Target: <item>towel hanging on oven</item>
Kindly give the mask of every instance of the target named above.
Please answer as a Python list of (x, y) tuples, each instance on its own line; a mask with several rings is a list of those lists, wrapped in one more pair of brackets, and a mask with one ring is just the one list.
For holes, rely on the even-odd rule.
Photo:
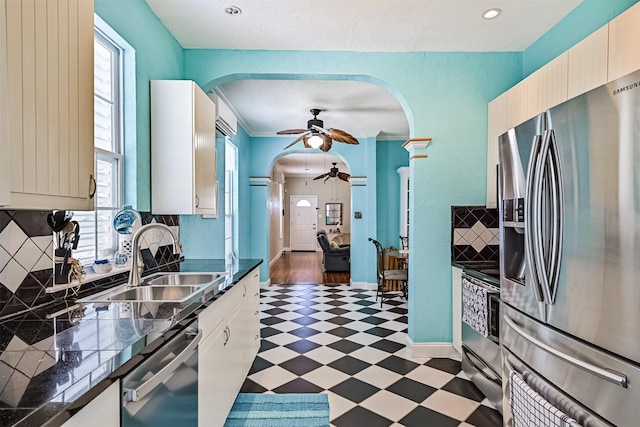
[(510, 407), (512, 415), (512, 427), (527, 427), (531, 426), (548, 427), (580, 427), (577, 421), (570, 417), (550, 403), (527, 384), (520, 374), (511, 370), (509, 379), (510, 391)]
[(462, 317), (462, 321), (469, 325), (476, 331), (486, 337), (488, 337), (488, 290), (482, 287), (477, 286), (468, 280), (462, 279), (462, 300), (463, 304)]

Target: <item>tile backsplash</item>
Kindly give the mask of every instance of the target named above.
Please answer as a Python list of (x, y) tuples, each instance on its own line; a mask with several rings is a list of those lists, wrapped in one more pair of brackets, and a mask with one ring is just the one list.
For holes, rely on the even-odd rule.
[(451, 211), (452, 230), (451, 247), (452, 262), (487, 261), (493, 261), (498, 262), (499, 254), (499, 215), (497, 209), (492, 209), (481, 206), (452, 206)]
[[(53, 237), (46, 220), (49, 211), (0, 210), (0, 317), (33, 308), (53, 301), (65, 293), (45, 293), (45, 288), (53, 284), (53, 263), (52, 259), (53, 249)], [(143, 236), (141, 244), (141, 252), (146, 270), (158, 269), (177, 260), (179, 255), (173, 255), (173, 248), (168, 233), (150, 231)], [(81, 293), (85, 293), (89, 290), (102, 287), (107, 287), (124, 281), (128, 273), (122, 273), (107, 277), (82, 285)], [(163, 223), (179, 231), (179, 215), (153, 215), (147, 212), (141, 212), (143, 224), (155, 222)]]

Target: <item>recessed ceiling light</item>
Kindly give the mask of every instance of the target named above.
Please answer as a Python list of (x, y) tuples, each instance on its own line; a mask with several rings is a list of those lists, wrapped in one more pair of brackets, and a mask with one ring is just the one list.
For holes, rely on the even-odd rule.
[(242, 10), (239, 7), (235, 6), (226, 6), (224, 10), (227, 14), (232, 15), (238, 15), (242, 14)]
[(493, 9), (489, 9), (483, 13), (483, 18), (488, 19), (493, 19), (500, 15), (502, 11), (500, 10), (502, 9), (495, 8), (491, 8)]

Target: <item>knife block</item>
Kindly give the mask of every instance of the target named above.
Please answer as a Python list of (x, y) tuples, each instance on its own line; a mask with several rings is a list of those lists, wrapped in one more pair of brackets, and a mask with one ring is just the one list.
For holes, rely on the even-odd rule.
[(71, 264), (70, 262), (72, 253), (71, 249), (60, 248), (54, 250), (54, 284), (65, 284), (69, 283), (69, 273), (71, 268)]

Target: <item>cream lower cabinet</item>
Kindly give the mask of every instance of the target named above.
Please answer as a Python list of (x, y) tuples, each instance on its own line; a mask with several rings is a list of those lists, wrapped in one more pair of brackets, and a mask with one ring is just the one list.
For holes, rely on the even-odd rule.
[[(63, 209), (92, 210), (94, 205), (93, 196), (95, 192), (94, 163), (93, 25), (94, 21), (93, 1), (63, 0), (2, 0), (0, 4), (0, 70), (0, 156), (1, 160), (0, 185), (0, 204), (16, 209)], [(10, 194), (7, 198), (6, 187), (8, 181)]]
[(63, 424), (62, 427), (84, 427), (97, 424), (106, 427), (120, 427), (120, 421), (121, 402), (120, 389), (120, 382), (116, 381), (108, 387), (100, 394)]
[(199, 315), (199, 327), (203, 333), (203, 339), (199, 347), (198, 400), (198, 426), (216, 427), (222, 426), (249, 371), (260, 345), (259, 328), (259, 292), (258, 269), (255, 269), (225, 294)]
[(152, 213), (157, 214), (199, 214), (217, 217), (218, 193), (216, 174), (215, 122), (216, 118), (216, 107), (212, 100), (192, 81), (184, 80), (153, 80), (151, 84), (151, 111)]

